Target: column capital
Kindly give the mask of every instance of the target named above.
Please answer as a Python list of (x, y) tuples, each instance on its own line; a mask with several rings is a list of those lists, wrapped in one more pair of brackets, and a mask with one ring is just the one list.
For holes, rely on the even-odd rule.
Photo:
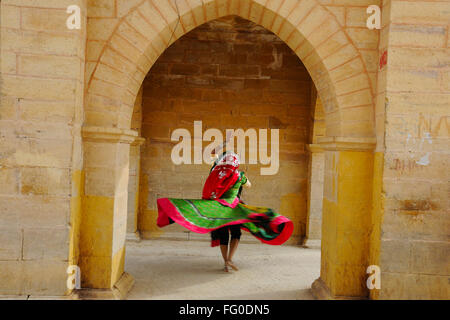
[(138, 136), (139, 137), (136, 137), (134, 141), (130, 144), (133, 146), (139, 146), (145, 143), (146, 139), (142, 137)]
[(376, 138), (372, 138), (364, 137), (361, 138), (357, 137), (323, 137), (318, 139), (318, 145), (322, 147), (324, 150), (333, 151), (373, 151), (376, 146)]
[(322, 153), (324, 150), (323, 146), (319, 144), (314, 144), (314, 143), (312, 144), (307, 144), (306, 147), (307, 151), (311, 152), (312, 153)]
[(113, 143), (123, 143), (130, 144), (134, 143), (138, 136), (138, 132), (133, 130), (105, 127), (88, 126), (86, 127), (82, 127), (82, 136), (84, 141), (104, 142)]

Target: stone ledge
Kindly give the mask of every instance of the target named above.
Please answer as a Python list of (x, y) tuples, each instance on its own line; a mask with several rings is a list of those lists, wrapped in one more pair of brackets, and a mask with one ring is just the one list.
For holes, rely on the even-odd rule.
[(320, 300), (331, 300), (333, 299), (331, 293), (330, 293), (328, 288), (323, 282), (320, 278), (318, 278), (312, 283), (311, 287), (312, 293), (315, 299)]
[(314, 298), (318, 300), (364, 300), (368, 299), (366, 297), (344, 296), (336, 296), (332, 295), (329, 289), (325, 283), (324, 283), (320, 277), (313, 282), (311, 287)]
[(134, 285), (135, 281), (133, 277), (128, 273), (124, 272), (121, 278), (117, 281), (112, 290), (114, 294), (117, 299), (124, 300)]
[(0, 300), (28, 300), (28, 296), (24, 295), (0, 295)]
[(76, 293), (72, 293), (66, 296), (42, 296), (30, 295), (28, 298), (28, 300), (78, 300), (78, 296)]
[(303, 242), (302, 247), (314, 249), (321, 249), (321, 239), (306, 239), (304, 243)]
[(311, 152), (312, 153), (322, 153), (324, 152), (324, 148), (319, 144), (307, 144), (306, 147), (307, 151)]
[(138, 132), (133, 130), (122, 129), (105, 127), (97, 127), (91, 126), (89, 127), (82, 127), (82, 136), (84, 141), (102, 142), (117, 143), (126, 143), (131, 144), (138, 140), (139, 142)]
[(343, 137), (323, 137), (318, 139), (318, 145), (325, 150), (332, 151), (359, 151), (361, 152), (374, 151), (377, 143), (376, 138), (365, 138)]
[(0, 295), (0, 300), (77, 300), (79, 296), (75, 293), (73, 292), (67, 295), (57, 296), (47, 296), (41, 295), (43, 296), (37, 295)]
[(141, 241), (141, 237), (138, 231), (134, 232), (128, 232), (126, 235), (126, 241), (135, 242), (139, 242)]
[(83, 300), (124, 300), (133, 286), (135, 281), (131, 275), (126, 272), (124, 272), (121, 277), (111, 289), (91, 289), (89, 288), (76, 290), (76, 294), (78, 295), (78, 299)]
[(138, 138), (137, 136), (131, 144), (133, 146), (139, 146), (145, 143), (146, 139), (142, 137), (138, 136)]

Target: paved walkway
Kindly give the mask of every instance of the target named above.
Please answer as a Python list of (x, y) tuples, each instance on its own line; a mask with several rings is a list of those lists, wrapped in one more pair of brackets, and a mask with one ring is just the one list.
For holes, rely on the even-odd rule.
[(209, 242), (197, 241), (148, 240), (137, 243), (127, 242), (126, 263), (125, 270), (135, 278), (136, 282), (127, 299), (255, 299), (259, 300), (270, 299), (313, 299), (310, 290), (311, 283), (320, 276), (320, 250), (285, 245), (277, 246), (241, 243), (233, 260), (240, 270), (235, 272), (226, 273), (222, 271), (223, 264), (219, 249), (209, 247)]

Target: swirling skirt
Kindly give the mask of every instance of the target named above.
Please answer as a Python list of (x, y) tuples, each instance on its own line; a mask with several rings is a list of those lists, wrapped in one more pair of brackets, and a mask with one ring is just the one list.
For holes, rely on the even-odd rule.
[[(287, 241), (293, 232), (293, 224), (290, 219), (275, 212), (271, 208), (250, 206), (237, 201), (233, 204), (225, 204), (215, 200), (185, 199), (163, 198), (157, 199), (158, 211), (157, 226), (163, 227), (175, 222), (196, 233), (207, 233), (225, 226), (231, 225), (240, 224), (242, 229), (249, 232), (263, 243), (274, 245), (280, 245)], [(212, 243), (213, 246), (217, 244)]]

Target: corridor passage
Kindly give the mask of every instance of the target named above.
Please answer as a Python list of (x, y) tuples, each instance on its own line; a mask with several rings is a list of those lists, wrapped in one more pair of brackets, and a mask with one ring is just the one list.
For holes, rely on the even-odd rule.
[(203, 241), (148, 240), (144, 240), (138, 243), (129, 241), (126, 248), (126, 261), (125, 270), (135, 278), (135, 284), (127, 299), (221, 299), (225, 300), (242, 299), (313, 299), (310, 289), (312, 282), (319, 277), (320, 269), (320, 249), (313, 249), (287, 245), (279, 246), (274, 246), (252, 243), (241, 243), (233, 260), (240, 270), (236, 272), (232, 271), (228, 273), (222, 271), (222, 260), (218, 247), (211, 248), (209, 242)]

